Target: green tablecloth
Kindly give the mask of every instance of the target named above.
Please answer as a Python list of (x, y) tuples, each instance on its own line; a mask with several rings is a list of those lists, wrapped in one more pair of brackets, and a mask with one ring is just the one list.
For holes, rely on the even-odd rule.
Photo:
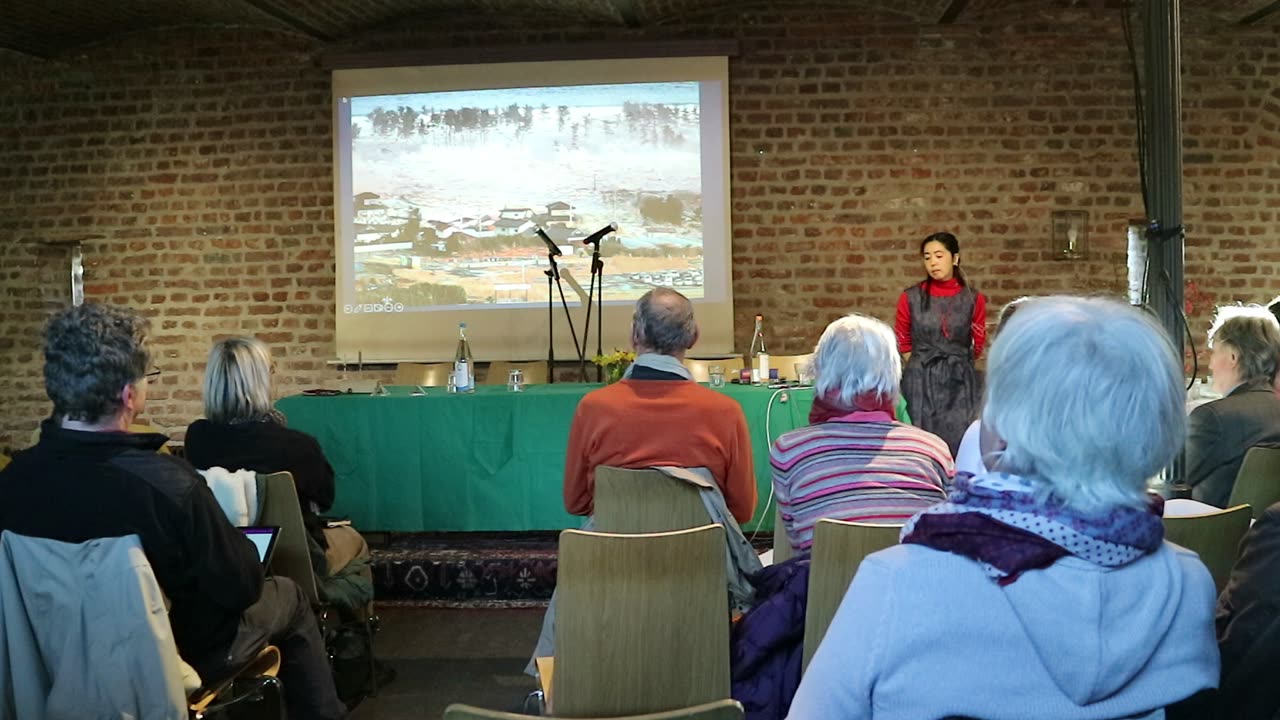
[[(392, 395), (290, 396), (276, 404), (288, 417), (289, 425), (317, 437), (337, 475), (336, 503), (331, 514), (348, 515), (361, 530), (420, 531), (505, 531), (556, 530), (580, 526), (581, 520), (564, 511), (562, 496), (565, 450), (573, 414), (581, 396), (601, 386), (589, 384), (528, 385), (523, 393), (511, 393), (503, 386), (479, 386), (474, 394), (455, 395), (432, 387), (425, 396), (409, 396), (410, 388), (391, 388)], [(768, 458), (770, 439), (806, 423), (813, 396), (812, 388), (791, 388), (784, 393), (761, 387), (730, 385), (717, 389), (742, 404), (751, 434), (759, 500), (756, 516), (746, 527), (772, 529), (773, 512), (762, 518), (771, 483)]]

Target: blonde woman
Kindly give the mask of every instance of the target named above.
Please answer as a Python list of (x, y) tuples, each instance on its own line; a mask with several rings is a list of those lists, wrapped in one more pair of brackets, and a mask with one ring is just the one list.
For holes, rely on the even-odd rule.
[(185, 439), (187, 460), (201, 470), (216, 466), (230, 470), (247, 469), (262, 473), (289, 471), (293, 476), (309, 534), (323, 554), (327, 568), (316, 567), (320, 576), (335, 574), (354, 559), (368, 557), (369, 551), (364, 539), (350, 527), (327, 528), (318, 515), (329, 510), (334, 501), (335, 489), (334, 473), (317, 441), (311, 435), (285, 427), (283, 416), (271, 406), (271, 378), (273, 366), (269, 351), (259, 340), (249, 337), (231, 337), (215, 343), (209, 355), (203, 387), (205, 418), (189, 425)]

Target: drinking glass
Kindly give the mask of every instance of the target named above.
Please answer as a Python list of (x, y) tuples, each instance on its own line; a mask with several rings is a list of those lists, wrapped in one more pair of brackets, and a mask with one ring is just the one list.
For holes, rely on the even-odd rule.
[(508, 389), (511, 392), (522, 392), (524, 383), (523, 376), (523, 371), (519, 369), (512, 369), (509, 374)]
[(718, 388), (723, 386), (725, 382), (724, 373), (724, 368), (720, 365), (712, 365), (709, 369), (710, 386)]
[(799, 385), (808, 385), (811, 380), (809, 376), (809, 366), (805, 363), (797, 363), (794, 367), (796, 379)]

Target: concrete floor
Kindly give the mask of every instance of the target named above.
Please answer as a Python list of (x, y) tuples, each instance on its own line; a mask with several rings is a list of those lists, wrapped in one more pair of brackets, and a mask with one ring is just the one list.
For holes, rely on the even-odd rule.
[(533, 678), (522, 674), (539, 633), (544, 610), (434, 609), (395, 607), (380, 607), (381, 629), (376, 640), (376, 655), (398, 672), (394, 682), (378, 692), (378, 697), (364, 700), (351, 715), (351, 720), (439, 720), (448, 705), (458, 702), (507, 711), (518, 711), (526, 695), (537, 688)]

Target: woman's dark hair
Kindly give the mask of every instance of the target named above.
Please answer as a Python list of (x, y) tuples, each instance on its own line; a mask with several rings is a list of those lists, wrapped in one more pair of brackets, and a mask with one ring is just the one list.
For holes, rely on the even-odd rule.
[[(943, 245), (946, 250), (954, 256), (959, 254), (960, 248), (958, 240), (951, 232), (937, 232), (926, 237), (922, 242), (920, 248), (920, 255), (923, 256), (925, 248), (930, 242), (937, 242)], [(926, 309), (929, 307), (931, 294), (932, 277), (926, 274), (924, 290), (923, 304)], [(954, 277), (962, 287), (967, 287), (967, 282), (958, 263), (953, 266)]]

